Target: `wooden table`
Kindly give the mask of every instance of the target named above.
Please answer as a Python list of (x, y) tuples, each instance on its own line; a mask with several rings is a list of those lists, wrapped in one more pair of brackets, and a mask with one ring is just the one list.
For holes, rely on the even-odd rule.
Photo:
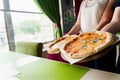
[(12, 64), (12, 67), (19, 71), (21, 73), (16, 76), (16, 77), (20, 79), (18, 80), (120, 80), (120, 74), (112, 73), (98, 70), (92, 69), (91, 69), (84, 67), (73, 65), (72, 65), (65, 63), (55, 61), (42, 58), (28, 55), (23, 54), (14, 52), (7, 52), (5, 53), (0, 53), (0, 64)]

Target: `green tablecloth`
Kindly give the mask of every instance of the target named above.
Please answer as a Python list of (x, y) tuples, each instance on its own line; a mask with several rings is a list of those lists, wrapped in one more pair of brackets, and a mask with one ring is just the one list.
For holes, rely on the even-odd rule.
[(42, 59), (36, 61), (22, 66), (16, 69), (19, 70), (21, 73), (16, 76), (21, 80), (80, 80), (80, 79), (88, 70), (88, 69), (76, 66), (70, 65), (68, 64), (55, 61), (44, 59), (40, 58)]
[[(17, 77), (21, 80), (80, 80), (80, 78), (90, 69), (80, 67), (78, 66), (72, 65), (65, 63), (54, 61), (42, 58), (38, 59), (37, 61), (31, 62), (27, 64), (24, 64), (24, 65), (17, 68), (18, 72), (19, 70), (20, 72), (21, 73), (16, 76)], [(6, 63), (13, 62), (20, 59), (24, 58), (28, 56), (29, 56), (31, 55), (27, 55), (14, 52), (8, 52), (4, 53), (0, 53), (0, 63), (4, 63), (2, 64)]]

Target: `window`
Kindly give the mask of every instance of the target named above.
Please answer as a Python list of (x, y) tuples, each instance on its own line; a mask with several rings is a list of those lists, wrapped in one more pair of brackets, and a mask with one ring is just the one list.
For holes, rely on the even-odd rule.
[(37, 7), (33, 1), (34, 0), (9, 0), (11, 10), (25, 11), (30, 12), (35, 12), (42, 13)]
[(3, 51), (5, 50), (3, 49), (7, 50), (6, 49), (8, 50), (8, 44), (6, 32), (5, 26), (4, 22), (5, 24), (4, 19), (4, 13), (0, 11), (0, 51), (4, 50)]
[[(49, 18), (44, 14), (41, 12), (33, 1), (34, 0), (0, 0), (0, 29), (1, 27), (0, 32), (0, 50), (3, 45), (5, 46), (9, 44), (10, 49), (13, 50), (13, 48), (15, 44), (15, 42), (20, 41), (32, 41), (41, 42), (45, 43), (43, 42), (48, 42), (54, 40), (54, 29), (53, 24)], [(7, 44), (4, 44), (5, 43)]]
[(3, 2), (4, 1), (0, 0), (0, 9), (3, 9)]

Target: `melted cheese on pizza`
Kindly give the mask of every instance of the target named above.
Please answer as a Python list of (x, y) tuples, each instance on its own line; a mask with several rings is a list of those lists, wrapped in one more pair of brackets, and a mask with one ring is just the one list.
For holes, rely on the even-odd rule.
[(65, 50), (69, 53), (74, 53), (72, 54), (76, 53), (80, 53), (85, 52), (92, 50), (95, 50), (93, 49), (100, 45), (105, 43), (106, 39), (107, 39), (106, 34), (102, 34), (92, 33), (87, 33), (79, 35), (79, 37), (78, 37), (65, 46)]

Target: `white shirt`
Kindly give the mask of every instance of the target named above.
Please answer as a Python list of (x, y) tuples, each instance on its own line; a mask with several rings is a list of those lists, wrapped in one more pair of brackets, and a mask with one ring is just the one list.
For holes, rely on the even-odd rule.
[(105, 8), (108, 2), (108, 0), (90, 0), (92, 1), (88, 0), (85, 0), (84, 4), (83, 2), (83, 7), (81, 9), (81, 23), (80, 21), (81, 25), (81, 32), (86, 32), (95, 31), (96, 29), (96, 27), (101, 18)]

